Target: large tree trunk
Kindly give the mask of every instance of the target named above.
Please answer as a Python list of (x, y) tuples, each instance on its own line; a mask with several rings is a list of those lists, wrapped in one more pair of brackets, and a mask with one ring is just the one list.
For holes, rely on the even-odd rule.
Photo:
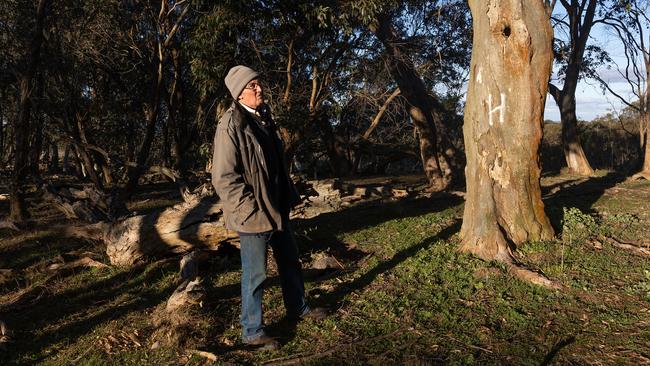
[(23, 185), (28, 172), (28, 157), (29, 149), (28, 142), (31, 107), (32, 81), (35, 75), (40, 59), (41, 47), (43, 39), (43, 30), (46, 8), (49, 0), (40, 0), (37, 6), (36, 19), (36, 26), (34, 32), (34, 37), (31, 43), (30, 49), (26, 59), (27, 65), (26, 71), (19, 77), (20, 91), (18, 110), (18, 115), (16, 119), (14, 127), (15, 143), (15, 158), (10, 196), (10, 219), (14, 221), (22, 221), (26, 219), (28, 214), (25, 205), (24, 198)]
[(429, 92), (417, 72), (411, 59), (403, 50), (404, 40), (399, 37), (389, 16), (381, 16), (377, 27), (373, 30), (378, 38), (386, 47), (388, 60), (387, 64), (389, 71), (409, 105), (409, 113), (419, 134), (421, 157), (425, 173), (429, 181), (432, 190), (439, 191), (446, 189), (455, 178), (454, 174), (460, 167), (457, 161), (457, 149), (452, 145), (442, 122), (442, 106)]
[(461, 236), (462, 240), (460, 250), (471, 253), (483, 259), (512, 262), (512, 244), (520, 244), (528, 240), (549, 239), (553, 237), (553, 230), (545, 213), (541, 197), (538, 149), (542, 138), (543, 114), (549, 78), (551, 71), (552, 52), (551, 48), (552, 32), (547, 11), (542, 0), (499, 0), (493, 1), (469, 0), (473, 21), (473, 45), (470, 78), (465, 112), (464, 133), (467, 162), (467, 192)]
[(44, 96), (44, 77), (40, 72), (37, 77), (36, 96), (36, 101), (37, 105), (34, 122), (30, 129), (32, 133), (32, 140), (29, 152), (29, 162), (31, 174), (37, 184), (40, 185), (42, 181), (40, 173), (40, 165), (41, 153), (43, 149), (43, 130), (44, 126), (43, 113), (39, 107), (43, 100)]

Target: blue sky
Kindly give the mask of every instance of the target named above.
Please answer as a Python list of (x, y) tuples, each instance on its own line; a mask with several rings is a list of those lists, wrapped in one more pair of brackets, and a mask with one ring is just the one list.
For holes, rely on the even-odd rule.
[[(594, 80), (581, 80), (576, 91), (576, 112), (579, 119), (586, 120), (591, 120), (596, 117), (603, 115), (612, 111), (620, 111), (623, 107), (622, 102), (607, 91), (604, 95), (598, 82)], [(609, 83), (610, 87), (620, 95), (633, 99), (629, 85), (621, 77), (613, 66), (610, 70), (605, 67), (599, 68), (599, 76)], [(548, 95), (546, 100), (545, 119), (560, 121), (559, 109), (552, 97)], [(610, 52), (610, 56), (620, 65), (624, 65), (624, 58), (619, 46), (612, 40), (607, 48)], [(555, 83), (555, 85), (561, 88), (562, 84)]]

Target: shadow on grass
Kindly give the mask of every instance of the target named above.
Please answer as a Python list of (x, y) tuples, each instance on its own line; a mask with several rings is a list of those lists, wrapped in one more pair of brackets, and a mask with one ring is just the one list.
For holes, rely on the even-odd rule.
[(420, 251), (429, 247), (436, 242), (447, 240), (461, 229), (461, 220), (455, 220), (454, 223), (448, 226), (435, 235), (428, 238), (417, 244), (404, 249), (395, 254), (391, 259), (381, 262), (360, 277), (349, 283), (344, 283), (337, 287), (334, 291), (327, 295), (321, 297), (321, 301), (325, 304), (334, 308), (340, 307), (346, 295), (357, 291), (361, 291), (372, 283), (378, 276), (391, 270)]
[[(358, 278), (349, 283), (344, 283), (335, 288), (331, 293), (324, 294), (316, 301), (311, 302), (313, 306), (323, 306), (333, 310), (341, 307), (346, 296), (354, 292), (361, 291), (373, 283), (378, 276), (391, 270), (420, 251), (429, 247), (433, 244), (439, 241), (443, 241), (448, 239), (460, 230), (461, 220), (455, 220), (454, 223), (441, 230), (439, 233), (426, 239), (395, 254), (391, 259), (381, 262)], [(269, 329), (277, 334), (282, 334), (280, 339), (284, 343), (290, 342), (296, 336), (296, 331), (295, 324), (282, 319), (280, 322), (270, 325)]]
[(566, 188), (550, 196), (545, 198), (546, 213), (551, 221), (552, 226), (556, 229), (556, 233), (561, 234), (563, 218), (563, 207), (575, 207), (586, 213), (595, 213), (593, 206), (604, 194), (606, 190), (615, 186), (626, 179), (625, 175), (621, 175), (614, 172), (611, 172), (604, 176), (591, 178), (585, 181)]
[(23, 309), (5, 314), (7, 322), (13, 326), (15, 333), (15, 344), (11, 354), (2, 355), (0, 359), (4, 364), (25, 362), (29, 363), (38, 362), (55, 355), (56, 351), (44, 353), (47, 346), (71, 342), (85, 335), (101, 324), (135, 311), (140, 311), (161, 303), (173, 290), (173, 284), (157, 289), (147, 285), (161, 280), (164, 275), (172, 270), (170, 261), (166, 261), (150, 266), (143, 274), (138, 274), (136, 269), (119, 273), (87, 285), (61, 292), (51, 296), (42, 296)]
[[(305, 232), (307, 235), (298, 235), (297, 241), (302, 250), (303, 262), (309, 262), (310, 253), (326, 251), (341, 261), (347, 263), (349, 268), (354, 268), (356, 261), (368, 255), (365, 251), (350, 247), (336, 237), (341, 234), (375, 226), (390, 220), (418, 216), (434, 212), (439, 212), (460, 204), (464, 200), (454, 195), (447, 195), (434, 198), (421, 198), (385, 203), (370, 202), (357, 205), (342, 211), (323, 214), (311, 219), (292, 221), (294, 231)], [(345, 296), (351, 292), (361, 290), (371, 284), (379, 274), (390, 270), (419, 251), (439, 240), (446, 240), (460, 229), (460, 220), (456, 220), (453, 224), (446, 228), (436, 235), (398, 253), (391, 259), (381, 263), (364, 275), (351, 283), (342, 285), (333, 292), (320, 298), (316, 301), (307, 301), (312, 306), (323, 306), (333, 309), (339, 307)], [(283, 318), (266, 326), (268, 333), (277, 337), (283, 345), (292, 341), (296, 334), (296, 323)], [(304, 268), (303, 272), (306, 282), (318, 281), (335, 274), (327, 271)], [(274, 276), (267, 279), (267, 288), (271, 286), (279, 286), (279, 276)], [(243, 347), (232, 347), (228, 349), (215, 345), (218, 354), (223, 354)], [(233, 284), (232, 290), (236, 291)]]
[(443, 211), (447, 209), (461, 204), (463, 199), (454, 195), (444, 195), (433, 198), (419, 198), (390, 202), (370, 202), (357, 205), (341, 211), (323, 214), (311, 219), (293, 221), (294, 231), (298, 233), (302, 232), (307, 233), (297, 240), (303, 255), (326, 250), (337, 258), (346, 261), (354, 261), (365, 257), (368, 253), (355, 248), (351, 248), (336, 237), (341, 234), (352, 232), (379, 225), (390, 220), (420, 216), (426, 214)]
[(560, 351), (564, 348), (575, 342), (575, 336), (571, 336), (562, 340), (555, 344), (549, 352), (544, 358), (540, 364), (540, 366), (547, 366), (551, 364), (553, 360)]

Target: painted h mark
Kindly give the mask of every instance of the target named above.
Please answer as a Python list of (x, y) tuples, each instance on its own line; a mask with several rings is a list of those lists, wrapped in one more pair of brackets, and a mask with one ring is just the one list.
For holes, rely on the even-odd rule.
[(501, 92), (500, 96), (501, 100), (500, 101), (501, 104), (493, 108), (492, 105), (492, 95), (490, 94), (488, 99), (489, 109), (489, 125), (493, 127), (493, 115), (495, 112), (499, 112), (499, 123), (503, 124), (504, 122), (504, 118), (506, 103), (506, 94)]

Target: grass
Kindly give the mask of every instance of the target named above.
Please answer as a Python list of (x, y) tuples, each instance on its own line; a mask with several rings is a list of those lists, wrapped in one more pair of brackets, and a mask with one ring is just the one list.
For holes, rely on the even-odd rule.
[[(176, 259), (164, 259), (133, 269), (79, 269), (57, 276), (21, 305), (0, 315), (16, 332), (8, 351), (0, 353), (0, 364), (87, 365), (212, 364), (188, 350), (197, 349), (217, 354), (217, 364), (253, 364), (294, 361), (316, 365), (343, 364), (515, 364), (650, 364), (650, 261), (604, 244), (598, 249), (592, 239), (599, 234), (634, 240), (647, 239), (650, 207), (648, 182), (622, 182), (605, 174), (592, 182), (578, 182), (547, 197), (547, 210), (562, 240), (527, 243), (517, 250), (522, 260), (563, 285), (563, 290), (548, 290), (516, 280), (501, 264), (483, 262), (456, 251), (463, 207), (459, 198), (413, 199), (399, 202), (371, 203), (293, 223), (304, 261), (308, 298), (313, 305), (332, 307), (333, 315), (320, 323), (305, 321), (293, 327), (283, 320), (282, 298), (274, 268), (271, 264), (270, 285), (265, 294), (265, 318), (271, 333), (280, 337), (284, 347), (275, 352), (255, 353), (239, 343), (239, 266), (237, 250), (227, 250), (213, 257), (202, 270), (209, 295), (202, 308), (195, 311), (193, 327), (179, 343), (151, 348), (161, 337), (155, 319), (174, 288), (178, 263)], [(63, 253), (92, 252), (93, 258), (106, 262), (102, 249), (87, 241), (35, 236), (19, 243), (6, 233), (0, 247), (0, 267), (14, 269), (15, 276), (0, 283), (3, 298), (49, 278), (45, 266)], [(345, 267), (331, 272), (308, 269), (312, 254), (322, 252), (334, 255)], [(578, 198), (573, 192), (588, 192)], [(156, 206), (153, 201), (138, 206)], [(556, 178), (551, 184), (564, 184)]]

